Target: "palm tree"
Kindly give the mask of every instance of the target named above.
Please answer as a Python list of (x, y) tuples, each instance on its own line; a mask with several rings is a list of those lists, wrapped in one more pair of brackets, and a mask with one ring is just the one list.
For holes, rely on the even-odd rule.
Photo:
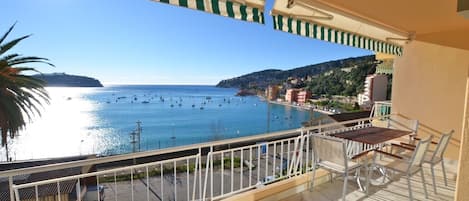
[(30, 72), (40, 72), (33, 68), (26, 65), (32, 63), (42, 63), (53, 66), (44, 58), (29, 56), (24, 56), (14, 53), (6, 53), (12, 48), (20, 42), (31, 35), (27, 35), (7, 42), (3, 43), (14, 27), (14, 23), (5, 34), (0, 39), (0, 120), (1, 142), (2, 147), (5, 147), (7, 160), (9, 159), (7, 138), (13, 139), (17, 135), (19, 130), (23, 129), (28, 121), (30, 121), (35, 114), (40, 115), (40, 106), (44, 103), (49, 103), (49, 97), (47, 92), (44, 88), (45, 84), (42, 80), (23, 74)]

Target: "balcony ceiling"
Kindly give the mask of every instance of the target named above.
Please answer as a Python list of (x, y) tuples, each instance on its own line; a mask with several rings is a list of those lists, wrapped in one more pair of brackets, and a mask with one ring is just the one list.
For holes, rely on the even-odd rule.
[[(372, 21), (390, 26), (398, 30), (410, 33), (414, 32), (416, 40), (422, 41), (463, 49), (469, 50), (469, 19), (466, 19), (457, 13), (457, 0), (410, 0), (377, 1), (363, 0), (316, 0), (318, 2), (353, 15)], [(305, 3), (312, 2), (313, 0), (299, 0)]]

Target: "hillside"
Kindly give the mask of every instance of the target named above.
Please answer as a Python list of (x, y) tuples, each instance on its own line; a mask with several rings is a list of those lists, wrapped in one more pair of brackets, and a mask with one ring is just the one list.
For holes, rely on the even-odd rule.
[(73, 75), (69, 75), (64, 73), (53, 73), (51, 74), (40, 74), (34, 75), (32, 76), (42, 80), (46, 81), (46, 86), (63, 87), (103, 87), (99, 80), (93, 78), (82, 76)]
[(332, 70), (325, 73), (320, 74), (309, 80), (304, 82), (303, 86), (304, 86), (310, 91), (314, 94), (321, 95), (331, 96), (336, 95), (351, 96), (355, 96), (359, 93), (363, 92), (364, 87), (364, 83), (366, 76), (370, 74), (374, 74), (377, 65), (373, 62), (359, 64), (353, 68), (337, 68)]
[(308, 65), (303, 67), (295, 68), (290, 70), (286, 70), (270, 69), (256, 72), (225, 80), (220, 81), (216, 86), (218, 87), (233, 88), (259, 88), (263, 89), (272, 84), (281, 84), (285, 82), (290, 77), (294, 78), (298, 78), (315, 77), (327, 72), (337, 69), (347, 68), (361, 66), (372, 63), (375, 59), (374, 55), (350, 58), (332, 61), (316, 64)]

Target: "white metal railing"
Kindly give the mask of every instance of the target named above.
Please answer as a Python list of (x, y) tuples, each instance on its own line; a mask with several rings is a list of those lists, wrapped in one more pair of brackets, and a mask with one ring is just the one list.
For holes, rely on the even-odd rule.
[[(61, 201), (62, 196), (61, 189), (61, 183), (68, 181), (76, 182), (75, 189), (76, 200), (79, 201), (83, 200), (82, 196), (82, 182), (93, 177), (96, 181), (96, 198), (101, 201), (104, 196), (100, 189), (102, 185), (113, 189), (113, 200), (117, 200), (121, 197), (119, 200), (156, 200), (153, 197), (163, 200), (196, 200), (196, 196), (200, 197), (201, 193), (197, 191), (196, 187), (201, 175), (201, 154), (160, 161), (123, 167), (76, 175), (22, 184), (12, 186), (15, 193), (15, 201), (26, 200), (34, 200), (39, 201), (39, 190), (41, 186), (47, 186), (50, 192), (52, 187), (57, 194), (56, 200)], [(145, 195), (136, 196), (134, 191), (135, 183), (138, 178), (145, 187)], [(130, 192), (127, 192), (125, 188), (120, 191), (117, 190), (121, 184), (118, 184), (121, 178), (128, 178), (127, 182), (130, 182)], [(34, 191), (34, 197), (21, 198), (19, 191)], [(184, 182), (180, 178), (186, 181), (186, 188), (178, 188), (178, 183)], [(159, 183), (159, 188), (152, 187), (152, 183)], [(173, 195), (165, 195), (170, 192)], [(151, 179), (150, 175), (156, 177)], [(151, 191), (153, 196), (149, 196)], [(165, 196), (169, 198), (165, 199)], [(159, 192), (160, 194), (154, 193)]]
[(186, 152), (196, 152), (201, 154), (204, 149), (213, 150), (213, 147), (242, 143), (259, 141), (263, 141), (266, 139), (277, 138), (281, 138), (285, 136), (296, 135), (300, 133), (299, 129), (292, 129), (290, 130), (280, 131), (271, 133), (224, 140), (189, 145), (156, 150), (111, 156), (75, 161), (60, 163), (38, 166), (4, 171), (0, 172), (0, 180), (4, 179), (8, 180), (9, 192), (10, 201), (14, 201), (14, 192), (12, 187), (15, 183), (14, 177), (21, 177), (22, 175), (39, 174), (50, 171), (89, 166), (135, 159), (147, 157), (159, 156), (161, 155)]
[(370, 113), (370, 118), (377, 117), (381, 117), (392, 114), (391, 113), (391, 105), (392, 105), (391, 101), (375, 101)]
[[(212, 200), (216, 200), (268, 184), (290, 177), (307, 173), (312, 171), (314, 157), (311, 136), (314, 134), (328, 135), (370, 127), (372, 123), (361, 121), (357, 121), (357, 125), (350, 127), (344, 127), (338, 128), (334, 126), (330, 129), (325, 128), (321, 129), (304, 129), (300, 136), (284, 139), (266, 142), (230, 149), (210, 152), (206, 159), (207, 168), (205, 170), (205, 176), (202, 200), (209, 198)], [(345, 140), (346, 144), (346, 154), (350, 158), (366, 151), (374, 149), (380, 146)]]
[[(316, 133), (330, 134), (335, 130), (343, 128), (348, 124), (354, 123), (358, 125), (347, 129), (356, 129), (370, 122), (372, 118), (359, 119), (304, 128), (260, 135), (212, 142), (145, 152), (62, 163), (0, 172), (0, 178), (8, 178), (10, 189), (10, 199), (19, 201), (19, 197), (13, 198), (15, 189), (18, 197), (21, 189), (30, 188), (50, 182), (57, 182), (57, 192), (60, 192), (60, 182), (65, 180), (76, 179), (78, 183), (81, 177), (96, 177), (96, 184), (101, 180), (101, 184), (114, 190), (109, 183), (118, 183), (121, 177), (130, 176), (130, 183), (124, 188), (115, 189), (112, 193), (126, 193), (121, 189), (128, 189), (129, 201), (136, 197), (142, 198), (141, 193), (127, 188), (134, 185), (134, 172), (138, 175), (136, 178), (144, 179), (138, 185), (150, 184), (145, 181), (145, 173), (149, 174), (151, 180), (160, 177), (160, 188), (155, 188), (148, 187), (149, 191), (159, 191), (158, 200), (174, 200), (209, 199), (214, 199), (228, 196), (238, 192), (244, 191), (267, 184), (295, 175), (302, 174), (311, 170), (313, 156), (309, 134)], [(197, 154), (167, 160), (128, 166), (121, 169), (99, 170), (95, 172), (23, 184), (15, 184), (13, 178), (19, 175), (42, 173), (49, 171), (80, 167), (145, 157), (186, 152), (198, 153)], [(189, 189), (189, 184), (183, 184), (176, 179), (171, 185), (180, 184), (175, 191), (170, 191), (163, 179), (169, 181), (167, 174), (169, 170), (164, 169), (165, 174), (154, 175), (155, 169), (148, 171), (144, 167), (152, 167), (156, 164), (173, 163), (173, 175), (179, 175), (182, 167), (179, 161), (198, 156), (198, 168), (193, 167), (189, 172), (190, 176), (198, 175), (190, 185), (199, 190), (190, 192), (195, 193), (195, 197), (179, 196), (181, 189)], [(231, 149), (226, 145), (243, 143), (248, 145)], [(126, 174), (116, 175), (113, 179), (113, 173), (117, 171), (131, 171)], [(350, 148), (350, 153), (364, 149), (354, 145), (355, 149)], [(174, 196), (170, 197), (161, 197), (160, 195), (167, 195), (173, 192)], [(128, 200), (123, 197), (114, 196), (116, 200)], [(189, 166), (195, 166), (193, 160)], [(181, 193), (186, 195), (189, 190)], [(75, 189), (79, 191), (81, 186)]]
[(308, 156), (312, 156), (308, 144), (306, 149), (303, 149), (305, 139), (310, 137), (302, 134), (301, 136), (267, 142), (263, 142), (253, 145), (245, 146), (232, 149), (210, 152), (207, 157), (207, 167), (205, 171), (204, 189), (202, 199), (204, 200), (207, 198), (218, 199), (274, 182), (289, 177), (298, 173), (297, 167), (301, 166), (303, 162), (312, 160), (307, 160)]

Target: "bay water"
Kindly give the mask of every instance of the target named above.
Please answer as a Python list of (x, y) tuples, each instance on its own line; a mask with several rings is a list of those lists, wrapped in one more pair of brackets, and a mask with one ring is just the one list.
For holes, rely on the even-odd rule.
[[(99, 88), (81, 88), (51, 87), (47, 88), (52, 99), (50, 105), (45, 105), (41, 116), (36, 116), (32, 122), (14, 140), (10, 141), (10, 155), (15, 160), (56, 157), (90, 154), (109, 155), (127, 153), (137, 150), (143, 151), (217, 140), (253, 135), (302, 127), (301, 123), (321, 114), (288, 106), (267, 103), (256, 96), (241, 97), (235, 96), (237, 89), (218, 88), (211, 86), (180, 86), (158, 85), (116, 85)], [(140, 122), (141, 128), (140, 143), (131, 143), (133, 139), (130, 133), (134, 132), (137, 126), (136, 122)], [(0, 153), (0, 159), (5, 160), (4, 153)]]

